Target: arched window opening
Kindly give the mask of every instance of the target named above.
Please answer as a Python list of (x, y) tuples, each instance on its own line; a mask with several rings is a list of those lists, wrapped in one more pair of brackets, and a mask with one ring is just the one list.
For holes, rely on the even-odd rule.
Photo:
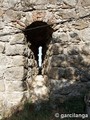
[(30, 42), (31, 44), (30, 48), (33, 52), (39, 68), (39, 72), (41, 75), (41, 70), (42, 66), (45, 56), (47, 49), (47, 43), (48, 45), (50, 41), (52, 36), (53, 30), (46, 22), (38, 21), (36, 21), (34, 22), (25, 28), (24, 33), (27, 39), (27, 42)]

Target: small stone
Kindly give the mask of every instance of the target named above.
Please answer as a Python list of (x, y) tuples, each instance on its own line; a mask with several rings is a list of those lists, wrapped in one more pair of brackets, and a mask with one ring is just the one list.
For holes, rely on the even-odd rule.
[(74, 32), (75, 33), (70, 33), (70, 37), (73, 38), (77, 37), (78, 35), (78, 34)]

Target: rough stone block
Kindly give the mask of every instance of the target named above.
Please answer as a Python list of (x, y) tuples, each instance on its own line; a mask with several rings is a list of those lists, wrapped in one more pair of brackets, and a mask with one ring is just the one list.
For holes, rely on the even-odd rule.
[[(50, 68), (49, 66), (49, 69), (47, 71), (48, 76), (53, 79), (57, 79), (58, 81), (59, 77), (58, 71), (59, 73), (58, 67), (54, 67)], [(53, 73), (53, 74), (52, 75), (52, 73)]]
[(6, 56), (7, 55), (0, 54), (0, 66), (6, 66), (7, 62), (8, 62)]
[(65, 68), (62, 67), (58, 69), (58, 74), (57, 72), (58, 76), (58, 79), (62, 78), (66, 78), (65, 77), (66, 72), (65, 74)]
[(18, 19), (22, 18), (21, 17), (21, 14), (17, 11), (11, 10), (13, 9), (8, 9), (3, 16), (3, 19), (5, 19), (5, 21), (9, 22), (9, 21), (13, 20), (11, 21)]
[[(79, 20), (78, 22), (74, 23), (73, 25), (74, 25), (74, 27), (75, 29), (82, 30), (88, 27), (88, 24), (84, 21)], [(81, 16), (84, 16), (84, 15), (81, 15)], [(86, 14), (85, 14), (86, 15)]]
[(68, 34), (64, 33), (65, 32), (60, 33), (56, 31), (56, 32), (53, 33), (54, 42), (57, 43), (65, 42), (69, 41), (69, 37)]
[(5, 48), (5, 44), (2, 42), (0, 42), (0, 53), (3, 53)]
[[(1, 36), (0, 39), (1, 42), (8, 42), (10, 38), (10, 36)], [(4, 33), (5, 32), (1, 33), (4, 34)]]
[(19, 81), (23, 80), (24, 76), (25, 72), (24, 74), (25, 70), (24, 72), (24, 67), (20, 66), (21, 67), (15, 67), (7, 68), (5, 71), (4, 76), (6, 80), (10, 80), (11, 81), (16, 80), (14, 81)]
[(35, 66), (35, 63), (33, 59), (28, 59), (28, 65), (29, 67), (34, 66)]
[(51, 59), (51, 66), (58, 67), (60, 67), (62, 63), (62, 62), (66, 61), (66, 57), (63, 53), (62, 55), (56, 55), (58, 56), (54, 55)]
[(25, 50), (25, 46), (23, 45), (13, 45), (7, 44), (6, 47), (6, 51), (5, 49), (6, 55), (10, 55), (8, 56), (12, 55), (10, 56), (15, 55), (23, 55)]
[(0, 80), (3, 80), (4, 74), (6, 67), (0, 66)]
[[(19, 2), (20, 2), (20, 0), (16, 0), (12, 1), (13, 0), (8, 0), (4, 2), (2, 2), (4, 7), (9, 8), (10, 6), (10, 8), (14, 7), (15, 4)], [(3, 0), (0, 1), (1, 2)]]
[(10, 43), (11, 45), (20, 44), (24, 44), (25, 42), (25, 38), (24, 34), (20, 33), (18, 34), (17, 34), (11, 37), (13, 38), (10, 39)]
[(90, 42), (90, 28), (87, 28), (80, 31), (80, 37), (83, 41), (87, 43)]
[(5, 96), (4, 92), (0, 92), (0, 112), (1, 112), (4, 106), (4, 99), (5, 101), (4, 96)]
[[(12, 93), (8, 92), (6, 98), (7, 96), (7, 101), (8, 101), (13, 103), (13, 107), (15, 103), (15, 106), (17, 104), (21, 101), (23, 97), (23, 93), (21, 92), (10, 92)], [(8, 104), (8, 102), (6, 103)], [(9, 107), (10, 106), (8, 106), (8, 107)]]
[(4, 92), (5, 90), (5, 88), (4, 81), (0, 81), (0, 92)]
[(61, 45), (58, 43), (56, 43), (50, 46), (52, 47), (48, 48), (50, 49), (49, 53), (52, 55), (57, 55), (63, 52), (63, 48), (59, 46)]
[(14, 66), (25, 66), (26, 62), (26, 58), (25, 60), (24, 56), (12, 56), (11, 62), (12, 61), (11, 65)]
[(20, 91), (18, 92), (23, 91), (27, 88), (25, 88), (26, 84), (26, 83), (22, 81), (6, 81), (7, 87), (7, 91), (9, 92)]
[(72, 0), (74, 1), (70, 0), (63, 0), (64, 2), (65, 3), (71, 6), (75, 6), (77, 2), (77, 0)]
[(4, 105), (3, 104), (3, 100), (0, 100), (0, 111), (3, 109)]
[(73, 79), (75, 71), (75, 68), (71, 67), (67, 67), (65, 70), (65, 74), (64, 78), (69, 79)]
[(81, 0), (81, 3), (83, 7), (87, 6), (85, 7), (90, 6), (90, 0), (84, 1), (86, 0)]
[(1, 54), (0, 57), (0, 66), (12, 67), (13, 66), (25, 66), (26, 62), (26, 58), (25, 60), (24, 56), (17, 56), (19, 55), (15, 56), (8, 56)]
[[(64, 67), (66, 68), (62, 67), (52, 67), (48, 66), (50, 67), (46, 70), (48, 71), (46, 72), (51, 79), (61, 80), (62, 78), (69, 79), (73, 78), (75, 71), (76, 70), (72, 67), (66, 67), (68, 68)], [(53, 73), (53, 74), (52, 75), (52, 73)]]
[(22, 2), (24, 6), (30, 6), (32, 4), (45, 4), (49, 1), (47, 0), (43, 0), (45, 1), (39, 0), (27, 0)]
[(0, 11), (0, 16), (2, 16), (4, 12), (1, 8)]
[(90, 46), (88, 45), (84, 45), (82, 50), (82, 54), (87, 55), (85, 56), (90, 55)]

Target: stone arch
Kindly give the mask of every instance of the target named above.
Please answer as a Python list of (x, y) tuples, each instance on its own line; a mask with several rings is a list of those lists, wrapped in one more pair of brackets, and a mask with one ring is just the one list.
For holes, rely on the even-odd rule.
[(48, 45), (52, 37), (53, 30), (50, 25), (49, 26), (46, 22), (40, 21), (35, 21), (33, 22), (28, 26), (25, 28), (24, 33), (26, 37), (28, 43), (29, 41), (30, 45), (31, 43), (30, 48), (34, 54), (35, 58), (35, 59), (37, 62), (38, 65), (38, 49), (41, 45), (42, 49), (42, 63), (44, 61), (46, 50), (47, 52), (47, 43)]

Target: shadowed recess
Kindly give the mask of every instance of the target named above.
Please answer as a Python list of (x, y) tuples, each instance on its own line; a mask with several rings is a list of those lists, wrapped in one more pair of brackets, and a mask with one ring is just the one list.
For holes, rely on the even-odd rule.
[(35, 56), (35, 58), (37, 61), (39, 67), (38, 58), (38, 53), (39, 55), (38, 50), (41, 45), (42, 49), (42, 64), (47, 50), (47, 46), (49, 43), (52, 37), (53, 29), (45, 22), (40, 21), (36, 21), (30, 24), (30, 25), (25, 28), (24, 33), (27, 39), (27, 42), (30, 42), (31, 44), (30, 48), (33, 52)]

